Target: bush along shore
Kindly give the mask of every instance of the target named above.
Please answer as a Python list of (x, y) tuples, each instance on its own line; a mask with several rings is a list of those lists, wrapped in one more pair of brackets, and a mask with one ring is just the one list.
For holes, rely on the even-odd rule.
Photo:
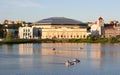
[(0, 44), (13, 44), (26, 43), (120, 43), (120, 39), (111, 38), (107, 39), (105, 38), (102, 38), (98, 39), (18, 39), (4, 40), (0, 41)]

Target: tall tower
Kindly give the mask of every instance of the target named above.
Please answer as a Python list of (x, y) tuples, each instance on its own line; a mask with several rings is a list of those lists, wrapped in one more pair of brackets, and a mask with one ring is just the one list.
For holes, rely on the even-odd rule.
[(104, 21), (102, 17), (99, 17), (97, 21), (98, 28), (99, 34), (100, 35), (104, 35)]

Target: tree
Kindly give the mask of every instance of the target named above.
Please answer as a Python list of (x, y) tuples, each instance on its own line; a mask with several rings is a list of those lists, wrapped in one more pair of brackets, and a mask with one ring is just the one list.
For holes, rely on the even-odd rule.
[(12, 40), (12, 32), (7, 32), (6, 39), (10, 40), (11, 38)]
[(4, 34), (4, 31), (2, 30), (0, 30), (0, 38), (3, 38)]

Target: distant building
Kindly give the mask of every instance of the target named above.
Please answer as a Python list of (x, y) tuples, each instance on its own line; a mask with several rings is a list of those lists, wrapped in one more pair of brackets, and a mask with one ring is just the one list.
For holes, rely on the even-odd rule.
[(19, 27), (19, 31), (18, 29), (19, 32), (18, 37), (21, 39), (34, 39), (32, 38), (36, 39), (39, 39), (40, 37), (40, 28), (34, 28), (30, 26), (27, 24), (25, 24), (24, 27)]
[(92, 26), (91, 24), (91, 34), (94, 35), (99, 36), (97, 35), (103, 36), (104, 34), (104, 21), (102, 17), (99, 17), (97, 21), (94, 23), (93, 24)]
[(5, 24), (9, 25), (14, 24), (14, 21), (9, 20), (5, 20), (3, 24)]
[(18, 37), (21, 39), (29, 39), (33, 38), (33, 28), (31, 27), (26, 26), (24, 27), (19, 27), (19, 31), (18, 29), (19, 32)]
[(20, 25), (27, 23), (24, 21), (19, 20), (15, 22), (17, 23), (15, 24), (22, 24)]
[(32, 27), (35, 28), (40, 28), (39, 32), (39, 36), (37, 37), (40, 37), (42, 39), (73, 39), (86, 38), (87, 36), (87, 29), (86, 24), (82, 23), (84, 22), (74, 20), (72, 19), (61, 17), (54, 17), (50, 18), (44, 19), (34, 23)]
[(120, 35), (120, 26), (117, 26), (113, 24), (106, 24), (105, 27), (105, 38), (116, 37), (118, 35)]

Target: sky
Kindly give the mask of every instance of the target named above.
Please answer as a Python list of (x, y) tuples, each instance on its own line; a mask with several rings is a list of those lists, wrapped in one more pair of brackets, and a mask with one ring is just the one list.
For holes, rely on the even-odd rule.
[(107, 22), (112, 20), (116, 20), (120, 21), (120, 0), (0, 0), (0, 23), (3, 23), (5, 19), (6, 20), (14, 20), (12, 21), (22, 20), (28, 22), (35, 22), (46, 18), (53, 17), (64, 17), (73, 19), (82, 21), (83, 22), (93, 22), (97, 20), (99, 16), (100, 17), (103, 17), (104, 21)]

